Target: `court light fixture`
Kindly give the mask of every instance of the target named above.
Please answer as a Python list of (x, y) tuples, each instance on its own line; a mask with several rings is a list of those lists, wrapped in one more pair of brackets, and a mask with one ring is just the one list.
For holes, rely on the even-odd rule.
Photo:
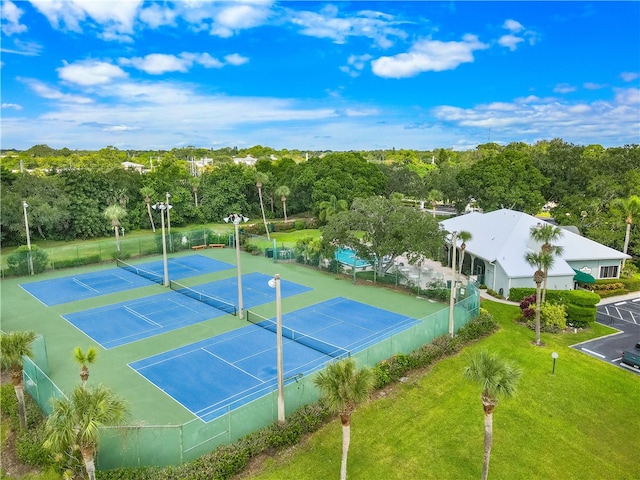
[(29, 206), (26, 201), (23, 200), (22, 205), (23, 207), (26, 236), (28, 251), (27, 256), (28, 254), (28, 266), (30, 275), (34, 275), (33, 261), (32, 256), (29, 226), (28, 222), (27, 209)]
[(165, 231), (165, 226), (164, 215), (166, 210), (168, 217), (169, 210), (173, 207), (167, 202), (165, 203), (159, 202), (151, 206), (155, 211), (159, 211), (161, 216), (161, 223), (162, 241), (163, 255), (164, 277), (164, 286), (169, 287), (168, 263), (167, 256), (166, 238)]
[(282, 331), (281, 291), (280, 274), (276, 274), (268, 282), (269, 287), (276, 289), (276, 321), (277, 329), (276, 333), (277, 337), (277, 373), (278, 395), (278, 421), (282, 423), (285, 421), (285, 411), (284, 388), (283, 356)]
[(232, 213), (223, 218), (226, 223), (233, 222), (235, 233), (235, 242), (236, 252), (237, 268), (238, 300), (238, 317), (243, 320), (244, 317), (243, 307), (242, 288), (241, 263), (240, 260), (240, 246), (239, 229), (238, 225), (242, 222), (247, 222), (249, 218), (237, 213)]

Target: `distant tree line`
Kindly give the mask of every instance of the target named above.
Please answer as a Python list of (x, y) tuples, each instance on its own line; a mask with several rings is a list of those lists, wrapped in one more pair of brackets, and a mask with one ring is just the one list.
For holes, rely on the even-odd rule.
[[(467, 151), (437, 149), (432, 151), (390, 150), (335, 152), (276, 150), (258, 145), (247, 149), (225, 148), (216, 150), (188, 147), (166, 151), (128, 151), (109, 146), (98, 151), (58, 150), (39, 144), (25, 151), (4, 150), (0, 172), (2, 209), (0, 226), (1, 240), (5, 245), (25, 244), (25, 232), (22, 202), (27, 201), (32, 239), (85, 239), (106, 236), (112, 233), (112, 224), (105, 219), (104, 212), (109, 205), (119, 205), (128, 212), (119, 222), (128, 231), (152, 227), (149, 206), (166, 199), (166, 192), (170, 194), (172, 226), (221, 221), (229, 212), (240, 212), (259, 221), (262, 215), (260, 195), (263, 200), (265, 218), (270, 219), (302, 214), (326, 218), (325, 208), (341, 205), (350, 207), (355, 199), (376, 196), (409, 198), (426, 202), (427, 207), (443, 202), (454, 206), (461, 213), (471, 201), (485, 212), (505, 207), (536, 215), (549, 203), (551, 214), (560, 225), (576, 225), (583, 235), (622, 251), (626, 228), (630, 225), (628, 252), (640, 257), (640, 245), (637, 222), (640, 212), (629, 223), (629, 216), (619, 208), (620, 203), (640, 194), (640, 145), (605, 148), (599, 145), (580, 146), (555, 139), (534, 144), (514, 143), (504, 146), (492, 142)], [(195, 171), (189, 160), (209, 159), (206, 168)], [(144, 165), (145, 173), (121, 167), (127, 161)], [(234, 163), (233, 158), (257, 158), (255, 166)]]

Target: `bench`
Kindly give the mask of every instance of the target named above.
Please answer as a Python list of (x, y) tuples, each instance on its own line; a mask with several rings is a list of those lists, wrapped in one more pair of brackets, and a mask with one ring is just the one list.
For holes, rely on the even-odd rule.
[(206, 247), (206, 245), (197, 245), (195, 246), (191, 246), (192, 250), (196, 250), (205, 249)]
[(209, 248), (225, 248), (225, 244), (222, 244), (217, 243), (213, 244), (209, 244)]

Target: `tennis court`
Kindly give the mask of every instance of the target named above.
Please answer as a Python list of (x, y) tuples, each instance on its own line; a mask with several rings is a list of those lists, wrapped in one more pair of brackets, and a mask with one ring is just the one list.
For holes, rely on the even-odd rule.
[[(208, 422), (274, 390), (277, 385), (275, 320), (258, 317), (254, 312), (246, 312), (257, 323), (129, 364), (137, 372), (203, 421)], [(344, 357), (393, 334), (420, 323), (418, 320), (340, 297), (283, 315), (283, 363), (285, 383), (291, 383), (296, 379), (319, 369), (336, 357)]]
[[(21, 284), (22, 288), (47, 306), (51, 306), (123, 291), (131, 289), (150, 285), (154, 283), (163, 283), (164, 271), (163, 260), (133, 265), (129, 265), (123, 262), (118, 263), (125, 268), (115, 268), (84, 274)], [(179, 279), (235, 268), (234, 265), (200, 255), (192, 255), (183, 257), (169, 259), (167, 264), (170, 278)]]
[[(165, 293), (68, 314), (62, 317), (106, 349), (112, 348), (207, 320), (227, 314), (235, 314), (238, 301), (237, 278), (233, 278), (187, 287), (171, 281), (172, 290)], [(248, 306), (254, 306), (273, 301), (275, 296), (274, 290), (267, 285), (271, 276), (258, 273), (254, 273), (243, 276), (243, 301)], [(283, 281), (281, 285), (281, 294), (285, 298), (311, 289), (302, 285)]]

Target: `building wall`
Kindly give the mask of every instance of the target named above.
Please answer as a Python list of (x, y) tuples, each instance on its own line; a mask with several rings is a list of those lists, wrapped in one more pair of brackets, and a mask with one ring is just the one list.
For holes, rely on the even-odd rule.
[(597, 279), (604, 278), (600, 277), (601, 267), (606, 266), (618, 266), (618, 275), (615, 277), (603, 277), (606, 278), (619, 278), (621, 271), (621, 260), (592, 260), (568, 261), (567, 263), (573, 268), (577, 270), (583, 271), (587, 273)]

